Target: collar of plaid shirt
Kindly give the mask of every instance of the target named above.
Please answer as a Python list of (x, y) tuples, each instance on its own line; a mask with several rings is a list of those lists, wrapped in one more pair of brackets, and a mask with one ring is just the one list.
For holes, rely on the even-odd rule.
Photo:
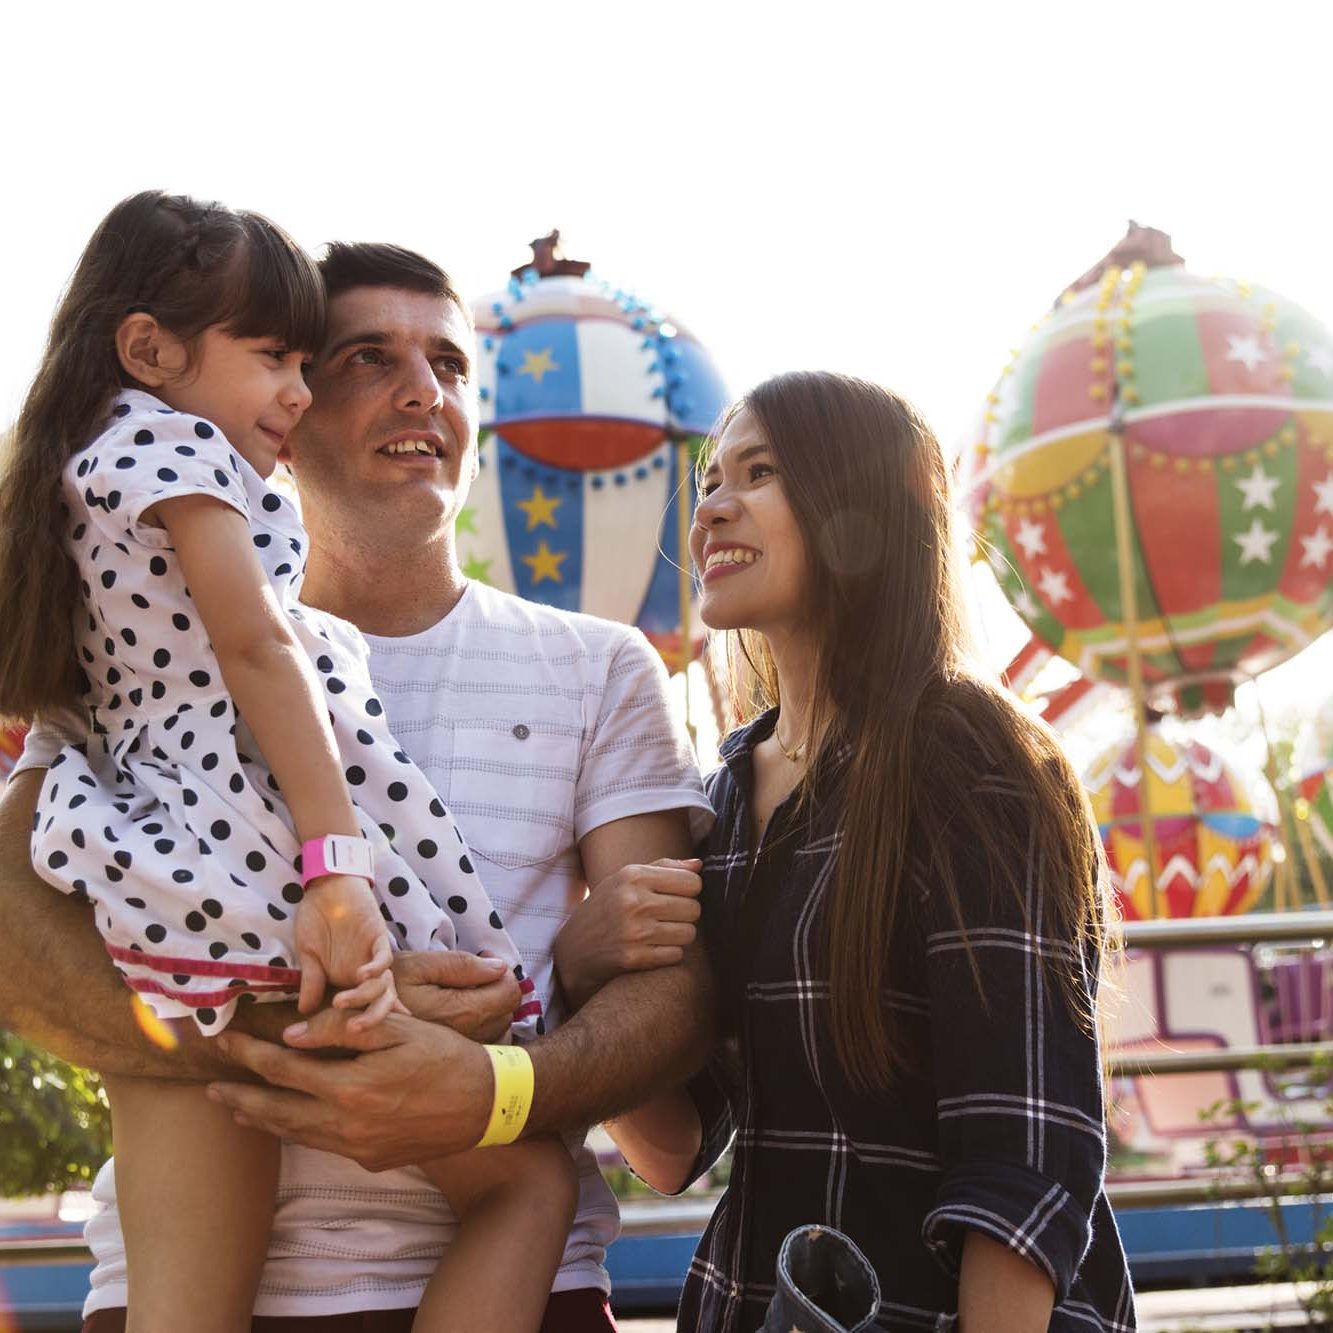
[[(778, 808), (750, 870), (749, 815), (754, 747), (772, 731), (775, 710), (726, 738), (722, 766), (707, 781), (718, 820), (704, 847), (703, 930), (726, 1004), (728, 1037), (691, 1090), (705, 1128), (699, 1171), (715, 1162), (735, 1135), (730, 1182), (689, 1269), (679, 1327), (733, 1333), (758, 1329), (775, 1288), (774, 1265), (783, 1237), (797, 1225), (825, 1223), (849, 1234), (877, 1269), (883, 1298), (877, 1325), (890, 1331), (953, 1328), (962, 1240), (970, 1228), (991, 1235), (1042, 1269), (1057, 1289), (1052, 1331), (1135, 1328), (1129, 1273), (1103, 1187), (1105, 1140), (1097, 1037), (1071, 1010), (1045, 964), (1071, 955), (1071, 944), (1042, 934), (1041, 866), (1027, 865), (1025, 904), (991, 892), (974, 847), (956, 848), (965, 927), (937, 911), (925, 876), (914, 876), (913, 910), (890, 948), (890, 987), (874, 1001), (894, 1009), (920, 1058), (884, 1092), (853, 1087), (841, 1071), (827, 1023), (829, 980), (823, 954), (823, 914), (837, 851), (837, 776), (817, 795), (809, 821), (793, 821), (790, 802)], [(988, 799), (1022, 803), (1023, 790), (990, 773), (979, 776), (976, 792)], [(1095, 958), (1082, 971), (1090, 998), (1096, 990)], [(969, 947), (982, 977), (979, 994), (968, 961)]]

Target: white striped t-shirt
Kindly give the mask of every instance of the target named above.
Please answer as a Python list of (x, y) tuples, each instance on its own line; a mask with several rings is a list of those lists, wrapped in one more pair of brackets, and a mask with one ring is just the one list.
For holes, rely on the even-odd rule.
[[(555, 936), (586, 891), (576, 842), (590, 830), (628, 815), (687, 808), (697, 841), (713, 820), (684, 728), (670, 716), (663, 663), (639, 632), (619, 624), (534, 604), (473, 582), (447, 617), (422, 634), (398, 638), (369, 637), (372, 675), (392, 729), (404, 750), (435, 784), (476, 855), (478, 871), (533, 977), (550, 1023), (561, 1018), (553, 991), (551, 950)], [(260, 1315), (309, 1316), (415, 1305), (455, 1225), (439, 1194), (415, 1168), (371, 1174), (345, 1159), (285, 1144), (276, 1218), (255, 1309)], [(587, 1148), (579, 1148), (579, 1208), (554, 1290), (609, 1286), (602, 1259), (619, 1226), (616, 1204)], [(97, 1260), (85, 1312), (125, 1305), (124, 1245), (115, 1208), (112, 1163), (97, 1178), (93, 1195), (103, 1206), (85, 1233)], [(21, 766), (45, 763), (42, 736), (34, 735)]]

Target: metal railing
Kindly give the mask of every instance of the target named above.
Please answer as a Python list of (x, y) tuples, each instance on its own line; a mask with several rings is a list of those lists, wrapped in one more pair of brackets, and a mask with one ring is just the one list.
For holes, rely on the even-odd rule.
[[(1333, 942), (1333, 911), (1322, 910), (1212, 918), (1190, 918), (1126, 922), (1113, 932), (1126, 949), (1168, 948), (1174, 950), (1242, 944), (1306, 944), (1316, 948)], [(1111, 1076), (1154, 1077), (1203, 1072), (1267, 1071), (1307, 1067), (1326, 1059), (1333, 1062), (1333, 1042), (1304, 1042), (1175, 1052), (1164, 1044), (1160, 1051), (1113, 1055), (1106, 1061)], [(1310, 1181), (1300, 1174), (1279, 1172), (1262, 1181), (1203, 1178), (1181, 1180), (1108, 1182), (1107, 1195), (1116, 1208), (1178, 1206), (1281, 1196), (1301, 1197), (1309, 1194)]]
[(1242, 943), (1314, 942), (1333, 939), (1333, 911), (1311, 911), (1284, 913), (1260, 913), (1230, 917), (1169, 919), (1126, 922), (1114, 928), (1110, 934), (1127, 948), (1169, 947), (1183, 949)]
[[(1333, 940), (1333, 910), (1293, 913), (1269, 913), (1235, 917), (1178, 919), (1126, 922), (1115, 930), (1116, 939), (1127, 949), (1162, 948), (1180, 950), (1230, 944), (1321, 944)], [(1202, 1051), (1172, 1051), (1164, 1044), (1160, 1051), (1110, 1056), (1107, 1069), (1112, 1076), (1155, 1076), (1184, 1073), (1229, 1072), (1246, 1069), (1271, 1070), (1307, 1067), (1324, 1059), (1333, 1060), (1333, 1041), (1222, 1048)]]

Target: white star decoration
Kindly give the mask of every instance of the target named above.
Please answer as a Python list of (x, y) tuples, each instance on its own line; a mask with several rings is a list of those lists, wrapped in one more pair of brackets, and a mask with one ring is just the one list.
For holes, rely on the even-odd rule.
[(1309, 348), (1306, 352), (1305, 360), (1307, 365), (1329, 376), (1333, 376), (1333, 347), (1325, 345), (1318, 345)]
[(1015, 610), (1025, 619), (1030, 621), (1038, 619), (1042, 613), (1027, 589), (1023, 588), (1011, 598), (1011, 603)]
[(1256, 560), (1265, 564), (1269, 563), (1271, 556), (1271, 547), (1278, 537), (1278, 531), (1264, 528), (1260, 519), (1256, 517), (1247, 532), (1232, 537), (1241, 547), (1241, 564), (1246, 565)]
[(1321, 482), (1314, 482), (1312, 485), (1317, 497), (1315, 508), (1315, 513), (1326, 513), (1333, 517), (1333, 471)]
[(1029, 560), (1047, 552), (1047, 548), (1043, 525), (1024, 518), (1020, 520), (1020, 524), (1015, 540)]
[(1280, 479), (1266, 474), (1261, 464), (1255, 464), (1254, 469), (1249, 477), (1241, 479), (1235, 483), (1244, 496), (1242, 508), (1244, 512), (1256, 506), (1274, 511), (1274, 494), (1280, 484)]
[(1267, 359), (1259, 344), (1259, 338), (1254, 335), (1243, 336), (1228, 335), (1229, 348), (1226, 357), (1227, 361), (1239, 362), (1245, 365), (1247, 371), (1253, 372), (1259, 364)]
[(1069, 590), (1067, 575), (1062, 571), (1058, 571), (1048, 568), (1043, 568), (1038, 582), (1041, 592), (1050, 605), (1058, 606), (1064, 601), (1073, 599), (1073, 593)]
[(1333, 540), (1322, 524), (1313, 535), (1300, 537), (1304, 549), (1300, 568), (1311, 566), (1322, 571), (1326, 560), (1333, 549)]

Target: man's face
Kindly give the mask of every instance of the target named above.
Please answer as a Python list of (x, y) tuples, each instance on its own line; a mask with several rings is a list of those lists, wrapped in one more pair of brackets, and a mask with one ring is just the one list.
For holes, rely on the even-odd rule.
[(474, 386), (475, 336), (466, 316), (453, 300), (391, 287), (359, 287), (330, 301), (327, 339), (309, 375), (313, 402), (290, 437), (284, 454), (293, 463), (308, 523), (315, 527), (355, 512), (361, 521), (393, 523), (393, 530), (414, 539), (457, 518), (477, 469), (477, 394)]

